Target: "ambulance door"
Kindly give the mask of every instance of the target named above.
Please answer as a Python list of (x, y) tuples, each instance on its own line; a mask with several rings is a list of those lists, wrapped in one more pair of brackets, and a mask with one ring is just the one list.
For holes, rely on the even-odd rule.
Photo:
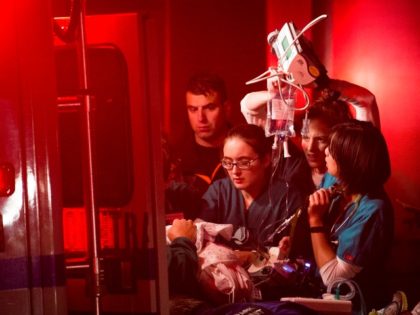
[(60, 208), (61, 193), (58, 170), (58, 161), (56, 125), (55, 86), (53, 44), (50, 4), (48, 0), (35, 1), (23, 0), (21, 1), (2, 1), (0, 7), (0, 40), (1, 44), (0, 55), (0, 253), (0, 314), (5, 315), (45, 315), (66, 314), (64, 263), (61, 215)]

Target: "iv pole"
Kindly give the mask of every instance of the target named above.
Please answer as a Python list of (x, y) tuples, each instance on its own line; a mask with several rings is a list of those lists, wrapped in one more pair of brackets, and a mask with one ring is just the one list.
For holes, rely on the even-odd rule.
[(87, 229), (90, 264), (75, 266), (71, 269), (83, 269), (88, 268), (91, 274), (92, 287), (95, 300), (95, 315), (100, 315), (101, 311), (101, 298), (103, 294), (103, 275), (102, 260), (100, 257), (100, 242), (99, 211), (96, 204), (95, 190), (95, 186), (93, 146), (93, 129), (94, 129), (92, 117), (93, 113), (88, 76), (87, 45), (85, 24), (86, 8), (86, 0), (72, 0), (69, 25), (65, 31), (56, 23), (54, 23), (54, 30), (58, 37), (67, 43), (75, 42), (77, 51), (77, 63), (79, 75), (80, 101), (82, 130), (81, 131), (83, 142), (83, 181), (84, 199), (86, 210)]
[(102, 284), (103, 276), (100, 254), (99, 215), (96, 203), (94, 181), (93, 133), (92, 116), (92, 105), (88, 77), (88, 70), (86, 36), (85, 27), (86, 5), (86, 0), (80, 0), (79, 25), (80, 36), (78, 46), (79, 65), (82, 72), (80, 75), (80, 84), (82, 96), (82, 118), (84, 145), (84, 160), (85, 164), (84, 181), (85, 202), (87, 211), (87, 217), (88, 227), (90, 227), (91, 233), (89, 240), (90, 244), (89, 248), (91, 261), (90, 271), (92, 276), (92, 283), (95, 301), (95, 314), (100, 315), (101, 309)]

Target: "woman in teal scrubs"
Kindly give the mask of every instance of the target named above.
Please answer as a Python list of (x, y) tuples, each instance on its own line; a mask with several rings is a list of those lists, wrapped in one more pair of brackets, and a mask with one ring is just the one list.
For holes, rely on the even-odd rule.
[[(312, 247), (317, 265), (324, 284), (328, 286), (340, 279), (349, 280), (354, 280), (361, 290), (368, 310), (374, 307), (378, 309), (389, 301), (384, 280), (386, 280), (385, 265), (391, 249), (393, 237), (393, 208), (383, 187), (390, 175), (390, 162), (387, 146), (384, 138), (380, 131), (369, 122), (352, 121), (335, 126), (329, 139), (330, 143), (325, 152), (328, 177), (334, 177), (338, 180), (334, 186), (324, 187), (309, 196), (308, 217), (311, 234)], [(334, 182), (333, 179), (324, 182)]]

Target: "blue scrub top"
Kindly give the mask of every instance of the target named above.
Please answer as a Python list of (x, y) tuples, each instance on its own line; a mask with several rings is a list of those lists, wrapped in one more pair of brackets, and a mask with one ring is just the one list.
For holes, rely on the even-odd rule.
[(232, 224), (234, 234), (239, 237), (245, 227), (249, 235), (241, 240), (231, 242), (230, 246), (241, 249), (255, 248), (256, 245), (278, 245), (278, 238), (274, 238), (270, 244), (266, 242), (277, 227), (304, 205), (307, 195), (297, 187), (275, 176), (266, 187), (260, 196), (255, 199), (248, 209), (245, 209), (245, 203), (241, 192), (235, 187), (230, 179), (226, 178), (215, 181), (209, 188), (202, 198), (201, 209), (200, 213), (198, 217), (208, 222)]
[[(386, 279), (385, 264), (389, 256), (392, 245), (394, 232), (393, 223), (394, 225), (393, 209), (392, 205), (385, 191), (381, 189), (378, 191), (362, 195), (355, 200), (346, 205), (344, 214), (342, 215), (329, 226), (330, 230), (329, 236), (331, 241), (336, 247), (336, 253), (339, 258), (350, 264), (362, 267), (362, 271), (356, 275), (355, 280), (361, 288), (368, 305), (375, 305), (386, 296), (386, 286), (384, 282)], [(335, 177), (327, 173), (324, 178), (321, 188), (328, 188), (338, 181)], [(338, 202), (332, 202), (329, 213), (333, 213)]]

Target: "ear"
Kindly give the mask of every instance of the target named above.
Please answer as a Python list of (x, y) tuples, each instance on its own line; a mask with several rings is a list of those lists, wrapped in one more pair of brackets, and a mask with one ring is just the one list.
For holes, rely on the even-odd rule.
[(266, 154), (261, 160), (264, 167), (266, 167), (266, 168), (270, 166), (271, 164), (271, 156), (270, 154)]

